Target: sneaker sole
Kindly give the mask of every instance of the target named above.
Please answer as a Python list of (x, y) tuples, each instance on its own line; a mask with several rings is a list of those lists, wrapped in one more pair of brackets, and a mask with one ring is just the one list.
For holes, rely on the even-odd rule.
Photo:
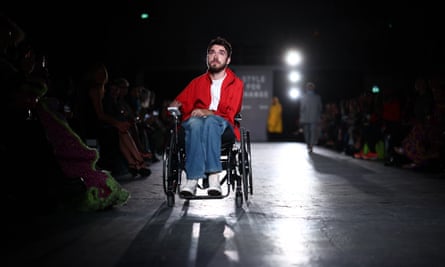
[(188, 190), (185, 188), (181, 190), (180, 193), (182, 196), (188, 196), (186, 197), (193, 196), (194, 196), (196, 192), (190, 191), (192, 190)]
[(207, 193), (208, 193), (209, 196), (221, 196), (221, 191), (217, 189), (208, 189)]
[(180, 192), (181, 196), (188, 197), (194, 196), (194, 194), (188, 191), (182, 191)]

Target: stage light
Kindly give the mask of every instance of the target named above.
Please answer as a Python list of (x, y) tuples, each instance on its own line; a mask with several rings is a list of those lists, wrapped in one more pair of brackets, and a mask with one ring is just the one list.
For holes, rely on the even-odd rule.
[(291, 87), (289, 90), (289, 95), (290, 99), (295, 100), (299, 98), (300, 96), (300, 89), (299, 89), (296, 87)]
[(285, 60), (288, 65), (294, 67), (292, 66), (296, 66), (300, 64), (302, 60), (302, 56), (301, 56), (300, 52), (299, 52), (295, 50), (291, 50), (286, 53)]
[(288, 77), (290, 82), (294, 83), (301, 80), (301, 74), (297, 71), (292, 71), (290, 72)]

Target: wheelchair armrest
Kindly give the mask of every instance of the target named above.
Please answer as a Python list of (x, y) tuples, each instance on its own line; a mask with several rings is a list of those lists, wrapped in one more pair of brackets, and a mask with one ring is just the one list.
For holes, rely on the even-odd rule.
[(171, 115), (177, 117), (181, 115), (181, 112), (179, 108), (177, 107), (167, 107), (167, 109)]
[(237, 113), (239, 114), (236, 114), (234, 119), (236, 122), (240, 122), (242, 120), (242, 116), (241, 113)]

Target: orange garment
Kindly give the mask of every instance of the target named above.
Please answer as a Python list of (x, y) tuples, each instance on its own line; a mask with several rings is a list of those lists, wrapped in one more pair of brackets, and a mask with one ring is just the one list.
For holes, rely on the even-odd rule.
[(279, 101), (277, 97), (274, 97), (272, 101), (273, 101), (271, 107), (270, 105), (267, 123), (267, 131), (270, 133), (276, 133), (281, 134), (283, 131), (282, 110), (282, 106)]

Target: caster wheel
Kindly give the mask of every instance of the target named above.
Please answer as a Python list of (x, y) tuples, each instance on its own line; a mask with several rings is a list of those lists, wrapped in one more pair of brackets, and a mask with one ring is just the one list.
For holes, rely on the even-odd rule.
[(168, 207), (173, 207), (175, 203), (175, 196), (172, 192), (168, 192), (167, 195), (167, 203)]
[(242, 193), (238, 192), (237, 191), (235, 199), (236, 205), (237, 208), (241, 208), (243, 204), (243, 200)]

